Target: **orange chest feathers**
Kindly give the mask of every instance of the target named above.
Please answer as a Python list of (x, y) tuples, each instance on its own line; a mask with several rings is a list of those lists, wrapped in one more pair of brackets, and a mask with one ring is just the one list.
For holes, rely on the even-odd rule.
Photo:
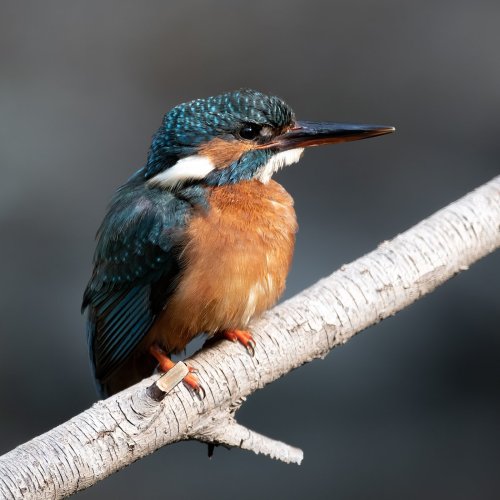
[(163, 340), (172, 350), (182, 349), (185, 341), (202, 332), (211, 334), (224, 329), (244, 328), (252, 318), (271, 307), (283, 292), (293, 253), (297, 225), (292, 199), (282, 186), (273, 181), (263, 184), (258, 181), (248, 181), (232, 185), (213, 188), (209, 196), (210, 209), (206, 212), (195, 215), (190, 222), (185, 235), (185, 246), (181, 256), (184, 270), (178, 285), (162, 315)]
[[(210, 209), (208, 213), (194, 218), (188, 228), (184, 255), (186, 272), (183, 281), (187, 287), (196, 289), (197, 295), (211, 311), (217, 310), (214, 319), (216, 323), (221, 319), (231, 327), (243, 327), (253, 316), (262, 312), (273, 305), (284, 290), (286, 277), (291, 263), (297, 226), (292, 197), (274, 180), (265, 185), (257, 181), (249, 181), (233, 185), (214, 188), (209, 199)], [(210, 329), (219, 329), (219, 324), (213, 324)]]

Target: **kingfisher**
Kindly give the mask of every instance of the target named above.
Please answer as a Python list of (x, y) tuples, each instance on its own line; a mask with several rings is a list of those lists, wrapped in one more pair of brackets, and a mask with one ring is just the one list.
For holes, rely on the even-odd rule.
[[(98, 231), (91, 278), (84, 293), (82, 311), (87, 310), (87, 335), (91, 362), (100, 395), (105, 397), (121, 390), (152, 374), (155, 368), (165, 372), (175, 366), (170, 355), (182, 352), (194, 337), (204, 334), (209, 338), (225, 338), (242, 344), (252, 355), (256, 344), (247, 329), (250, 322), (275, 304), (283, 292), (293, 253), (297, 223), (292, 197), (271, 176), (281, 168), (297, 162), (306, 147), (364, 139), (394, 132), (390, 126), (298, 121), (290, 107), (279, 97), (248, 89), (240, 90), (180, 104), (166, 114), (159, 129), (153, 137), (145, 165), (117, 190)], [(192, 369), (183, 381), (200, 395), (203, 390)]]

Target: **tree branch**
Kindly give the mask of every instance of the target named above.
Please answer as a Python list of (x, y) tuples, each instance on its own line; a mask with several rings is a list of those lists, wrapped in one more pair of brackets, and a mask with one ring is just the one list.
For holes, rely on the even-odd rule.
[(88, 487), (129, 464), (167, 444), (188, 439), (243, 448), (288, 462), (300, 463), (303, 457), (300, 450), (257, 434), (236, 423), (233, 416), (248, 395), (301, 365), (316, 358), (323, 358), (334, 347), (342, 344), (361, 330), (399, 311), (500, 246), (500, 176), (493, 180), (356, 261), (346, 266), (270, 311), (252, 325), (252, 333), (258, 345), (252, 358), (238, 345), (223, 341), (199, 352), (189, 361), (196, 369), (207, 396), (201, 401), (178, 382), (184, 372), (181, 364), (176, 375), (159, 383), (156, 375), (106, 400), (99, 402), (67, 422), (0, 457), (0, 497), (5, 498), (60, 498)]

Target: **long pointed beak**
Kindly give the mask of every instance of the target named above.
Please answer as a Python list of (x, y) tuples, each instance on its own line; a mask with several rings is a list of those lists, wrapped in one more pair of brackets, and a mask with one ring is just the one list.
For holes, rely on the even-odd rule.
[(301, 148), (326, 144), (331, 144), (359, 140), (387, 134), (394, 132), (395, 128), (391, 126), (375, 125), (360, 125), (326, 122), (296, 121), (294, 127), (283, 134), (276, 137), (267, 147), (277, 147), (279, 150), (284, 151), (296, 148)]

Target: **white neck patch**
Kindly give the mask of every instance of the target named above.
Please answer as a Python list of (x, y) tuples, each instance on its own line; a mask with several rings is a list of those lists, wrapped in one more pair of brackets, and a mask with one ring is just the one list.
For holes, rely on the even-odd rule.
[(286, 166), (290, 165), (299, 161), (304, 150), (304, 148), (298, 148), (280, 152), (272, 156), (264, 166), (260, 168), (256, 178), (263, 183), (268, 183), (274, 173)]
[(164, 188), (171, 188), (183, 183), (184, 181), (200, 179), (205, 177), (216, 168), (213, 163), (207, 156), (201, 155), (193, 155), (181, 159), (171, 167), (165, 170), (148, 180), (148, 184)]

